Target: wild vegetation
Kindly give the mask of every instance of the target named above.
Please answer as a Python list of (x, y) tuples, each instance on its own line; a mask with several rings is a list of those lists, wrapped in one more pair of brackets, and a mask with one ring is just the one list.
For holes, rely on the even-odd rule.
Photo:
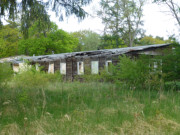
[(71, 83), (55, 82), (46, 84), (32, 85), (34, 87), (28, 87), (22, 84), (18, 87), (13, 82), (6, 88), (1, 88), (1, 98), (0, 103), (1, 107), (0, 118), (0, 134), (67, 134), (157, 134), (161, 135), (166, 134), (173, 134), (178, 135), (180, 132), (180, 116), (179, 118), (180, 108), (179, 99), (180, 93), (172, 90), (160, 92), (155, 90), (147, 92), (146, 90), (132, 90), (123, 88), (110, 83), (99, 83), (91, 82), (83, 83), (75, 82)]
[[(101, 8), (97, 13), (100, 17), (105, 25), (105, 27), (102, 35), (99, 34), (90, 30), (79, 31), (71, 33), (66, 32), (62, 30), (58, 29), (58, 27), (55, 23), (50, 21), (49, 17), (47, 14), (47, 7), (51, 8), (62, 20), (65, 12), (67, 16), (74, 14), (80, 19), (82, 19), (88, 14), (83, 10), (82, 6), (87, 4), (91, 2), (91, 0), (84, 0), (79, 3), (79, 0), (74, 1), (70, 1), (69, 6), (66, 1), (53, 1), (49, 0), (46, 4), (43, 1), (30, 0), (22, 2), (16, 1), (4, 1), (0, 2), (0, 46), (0, 58), (18, 55), (43, 55), (55, 53), (62, 53), (78, 51), (85, 51), (101, 49), (107, 49), (141, 45), (158, 44), (171, 43), (175, 40), (172, 35), (168, 40), (164, 40), (163, 37), (153, 37), (150, 35), (145, 35), (145, 31), (141, 27), (143, 24), (142, 18), (143, 14), (143, 7), (146, 1), (144, 0), (123, 0), (119, 1), (117, 0), (107, 1), (101, 0), (100, 4)], [(179, 12), (175, 9), (179, 7), (178, 4), (174, 4), (173, 0), (161, 1), (154, 1), (157, 3), (164, 3), (171, 6), (170, 7), (173, 6), (175, 11), (172, 17), (177, 16), (174, 18), (179, 18)], [(6, 13), (9, 18), (5, 18), (7, 23), (6, 25), (3, 25), (1, 20), (2, 16), (6, 16)], [(64, 8), (65, 10), (64, 12), (60, 10), (60, 7)]]
[[(9, 21), (9, 24), (3, 26), (0, 30), (0, 58), (18, 55), (25, 55), (32, 56), (33, 54), (38, 55), (54, 54), (78, 51), (85, 51), (101, 49), (110, 49), (118, 47), (118, 48), (123, 47), (127, 47), (127, 45), (124, 40), (122, 40), (119, 36), (118, 41), (118, 43), (120, 43), (117, 47), (116, 44), (116, 40), (117, 40), (114, 36), (110, 35), (102, 35), (102, 36), (96, 33), (89, 30), (79, 31), (71, 33), (66, 32), (57, 28), (57, 25), (51, 21), (51, 25), (50, 30), (46, 31), (45, 37), (44, 33), (38, 30), (38, 25), (36, 24), (29, 28), (28, 33), (29, 33), (29, 37), (28, 39), (24, 39), (21, 32), (20, 33), (19, 24), (11, 21)], [(146, 37), (137, 38), (135, 42), (134, 42), (136, 46), (140, 45), (161, 44), (168, 43), (172, 43), (174, 40), (170, 38), (169, 40), (164, 40), (163, 38), (159, 37), (154, 38), (151, 36), (144, 36)]]
[[(1, 64), (0, 70), (1, 75), (0, 100), (0, 134), (82, 134), (158, 134), (162, 135), (167, 134), (180, 134), (180, 89), (179, 76), (165, 76), (168, 75), (175, 74), (179, 75), (179, 62), (174, 62), (177, 64), (172, 66), (170, 55), (163, 58), (169, 60), (169, 64), (164, 67), (165, 72), (162, 74), (159, 69), (154, 70), (153, 66), (149, 67), (149, 63), (155, 63), (145, 56), (136, 60), (132, 60), (125, 56), (120, 57), (121, 61), (117, 66), (112, 66), (110, 69), (101, 71), (101, 75), (83, 75), (83, 83), (78, 81), (70, 82), (64, 82), (61, 75), (58, 72), (54, 74), (48, 74), (42, 71), (36, 71), (34, 67), (30, 70), (13, 75), (7, 65)], [(171, 57), (175, 61), (179, 60), (179, 54), (174, 55), (174, 52)], [(177, 87), (172, 82), (176, 81)]]
[[(120, 134), (137, 134), (180, 135), (180, 51), (179, 44), (172, 35), (167, 41), (160, 37), (154, 37), (143, 34), (146, 32), (141, 27), (143, 23), (142, 19), (145, 0), (113, 0), (109, 1), (101, 0), (101, 8), (97, 13), (105, 24), (105, 28), (102, 35), (89, 30), (80, 31), (69, 33), (59, 29), (57, 25), (51, 21), (47, 12), (48, 8), (55, 11), (60, 20), (73, 14), (80, 20), (84, 19), (88, 15), (83, 6), (88, 4), (93, 0), (48, 0), (45, 2), (42, 0), (0, 0), (0, 58), (18, 55), (42, 55), (56, 53), (62, 53), (78, 51), (84, 51), (125, 47), (143, 45), (171, 43), (175, 44), (174, 48), (165, 56), (152, 58), (147, 56), (143, 56), (138, 58), (130, 58), (126, 56), (120, 56), (120, 63), (101, 70), (99, 75), (93, 75), (86, 69), (86, 74), (76, 78), (73, 82), (64, 81), (62, 75), (58, 72), (54, 74), (48, 74), (42, 71), (38, 71), (33, 67), (26, 71), (17, 73), (13, 72), (11, 66), (7, 63), (0, 63), (0, 135), (18, 135), (25, 134), (30, 135), (35, 134), (39, 135), (50, 134), (56, 135), (63, 134), (96, 134), (98, 135), (111, 134), (115, 135)], [(174, 0), (154, 0), (154, 3), (166, 5), (174, 18), (178, 23), (177, 28), (180, 25), (179, 20), (179, 3)], [(2, 24), (2, 17), (5, 17), (7, 24)]]

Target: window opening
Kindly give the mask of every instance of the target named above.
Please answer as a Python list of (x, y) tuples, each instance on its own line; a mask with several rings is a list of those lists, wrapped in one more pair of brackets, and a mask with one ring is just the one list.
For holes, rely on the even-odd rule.
[(60, 73), (64, 75), (66, 75), (66, 63), (60, 63)]
[(98, 74), (99, 72), (99, 62), (97, 61), (91, 61), (91, 73), (94, 74)]
[(79, 75), (83, 75), (84, 73), (84, 62), (77, 62), (77, 74)]

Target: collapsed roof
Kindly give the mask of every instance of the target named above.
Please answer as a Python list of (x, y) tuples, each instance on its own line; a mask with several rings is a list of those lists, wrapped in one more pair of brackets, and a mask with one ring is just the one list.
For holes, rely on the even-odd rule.
[(9, 62), (20, 61), (26, 57), (28, 56), (22, 55), (18, 55), (20, 56), (15, 56), (3, 58), (0, 59), (0, 63), (2, 63)]
[(33, 62), (43, 62), (41, 61), (47, 62), (54, 61), (60, 59), (64, 59), (73, 57), (76, 58), (82, 58), (91, 57), (108, 56), (119, 55), (128, 53), (133, 52), (141, 51), (149, 49), (165, 47), (171, 45), (169, 44), (160, 44), (156, 45), (148, 45), (144, 46), (130, 47), (123, 48), (111, 49), (96, 50), (92, 51), (75, 52), (69, 53), (54, 54), (50, 55), (44, 55), (38, 56), (26, 57), (23, 59)]

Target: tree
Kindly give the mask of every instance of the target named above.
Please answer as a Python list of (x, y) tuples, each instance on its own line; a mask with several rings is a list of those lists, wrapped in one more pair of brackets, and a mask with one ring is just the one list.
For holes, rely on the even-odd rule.
[(156, 37), (154, 38), (151, 36), (146, 36), (142, 38), (141, 38), (138, 43), (140, 45), (147, 45), (160, 44), (164, 44), (169, 42), (160, 37)]
[(115, 42), (116, 40), (116, 47), (120, 46), (119, 45), (118, 39), (120, 35), (120, 33), (122, 30), (123, 29), (119, 26), (122, 24), (121, 16), (122, 17), (121, 13), (121, 9), (119, 4), (119, 0), (110, 0), (112, 1), (106, 0), (101, 0), (100, 4), (102, 8), (102, 10), (98, 11), (98, 15), (102, 18), (102, 22), (105, 24), (104, 35), (106, 37), (105, 35), (110, 34), (114, 36), (115, 38), (116, 36)]
[[(121, 38), (117, 37), (119, 38), (115, 37), (117, 36), (107, 35), (108, 34), (104, 35), (101, 37), (101, 43), (100, 48), (103, 49), (109, 49), (116, 48), (127, 47), (127, 44), (126, 46), (124, 42)], [(117, 39), (118, 41), (119, 46), (117, 46), (116, 42), (117, 44)]]
[(50, 27), (51, 23), (49, 17), (49, 15), (48, 15), (44, 5), (41, 3), (35, 0), (32, 0), (32, 4), (34, 4), (27, 7), (23, 7), (22, 9), (21, 16), (21, 30), (25, 39), (27, 39), (29, 36), (29, 28), (34, 25), (35, 22), (38, 27), (38, 31), (40, 32), (43, 32), (44, 36), (46, 36), (46, 32)]
[(173, 82), (179, 81), (180, 77), (180, 44), (176, 42), (174, 42), (173, 44), (172, 42), (173, 48), (172, 50), (165, 50), (168, 51), (168, 55), (163, 56), (162, 61), (163, 59), (163, 71), (165, 74), (165, 80), (168, 81), (175, 81)]
[(174, 18), (177, 22), (177, 23), (180, 28), (180, 2), (176, 0), (154, 0), (154, 2), (158, 4), (162, 4), (166, 5), (169, 9), (170, 12)]
[(100, 35), (92, 31), (88, 30), (82, 30), (84, 31), (80, 31), (72, 33), (73, 36), (79, 39), (79, 44), (77, 48), (76, 47), (75, 51), (84, 51), (97, 50), (99, 46), (101, 41), (100, 36)]
[(45, 28), (45, 29), (49, 27), (50, 26), (50, 22), (49, 17), (46, 10), (47, 10), (46, 7), (52, 9), (52, 11), (55, 11), (57, 16), (59, 16), (60, 20), (63, 20), (64, 15), (67, 16), (69, 16), (73, 14), (80, 19), (82, 19), (88, 14), (83, 10), (82, 6), (89, 4), (92, 1), (90, 0), (49, 0), (46, 2), (45, 2), (42, 0), (23, 0), (19, 2), (18, 0), (1, 0), (0, 3), (0, 25), (2, 25), (1, 17), (5, 16), (7, 13), (9, 18), (10, 19), (14, 20), (18, 15), (19, 14), (21, 14), (21, 26), (23, 34), (25, 38), (28, 38), (28, 30), (32, 25), (33, 23), (38, 21), (39, 27), (40, 30)]
[(28, 30), (29, 39), (30, 38), (39, 38), (43, 36), (46, 37), (48, 33), (55, 32), (58, 30), (58, 26), (53, 22), (51, 22), (49, 28), (45, 28), (41, 29), (40, 30), (38, 22), (35, 22)]
[(105, 24), (105, 36), (107, 32), (108, 33), (109, 33), (115, 37), (116, 37), (116, 47), (118, 47), (120, 45), (118, 39), (120, 36), (129, 46), (133, 46), (133, 43), (135, 38), (141, 30), (138, 26), (142, 25), (142, 15), (143, 17), (142, 10), (143, 6), (145, 2), (145, 0), (101, 0), (101, 4), (102, 10), (100, 11), (98, 11), (98, 15), (100, 15), (104, 24)]
[(30, 55), (32, 56), (33, 54), (38, 55), (43, 55), (55, 53), (55, 54), (58, 53), (72, 52), (77, 45), (78, 44), (78, 40), (79, 39), (75, 38), (68, 33), (62, 30), (57, 30), (57, 31), (47, 34), (47, 37), (41, 36), (43, 37), (37, 38), (31, 38), (23, 40), (22, 39), (19, 43), (19, 53), (22, 54)]
[(2, 26), (2, 28), (0, 30), (0, 58), (2, 57), (6, 57), (13, 56), (18, 54), (18, 42), (22, 37), (22, 36), (18, 28), (18, 24), (15, 23), (11, 21), (7, 21), (10, 23), (8, 25)]

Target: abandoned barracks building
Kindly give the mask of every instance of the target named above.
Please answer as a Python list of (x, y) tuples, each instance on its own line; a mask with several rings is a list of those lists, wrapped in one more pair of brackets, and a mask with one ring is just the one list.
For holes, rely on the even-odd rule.
[[(163, 55), (163, 50), (169, 47), (171, 45), (169, 44), (162, 44), (158, 45), (149, 45), (143, 46), (131, 47), (112, 49), (107, 49), (91, 51), (78, 52), (66, 53), (58, 54), (46, 55), (38, 56), (26, 57), (22, 59), (27, 60), (31, 63), (30, 64), (38, 66), (42, 66), (45, 71), (49, 73), (53, 73), (57, 71), (58, 71), (67, 78), (72, 79), (76, 76), (85, 74), (87, 69), (91, 69), (91, 74), (99, 74), (100, 69), (104, 68), (105, 67), (109, 68), (108, 67), (111, 63), (115, 65), (119, 62), (119, 56), (124, 54), (125, 55), (132, 57), (138, 57), (138, 56), (143, 54), (145, 55), (149, 55), (153, 57), (155, 55)], [(19, 69), (22, 64), (22, 61), (15, 60), (14, 62), (13, 60), (13, 69), (14, 71), (18, 71), (18, 67)]]

